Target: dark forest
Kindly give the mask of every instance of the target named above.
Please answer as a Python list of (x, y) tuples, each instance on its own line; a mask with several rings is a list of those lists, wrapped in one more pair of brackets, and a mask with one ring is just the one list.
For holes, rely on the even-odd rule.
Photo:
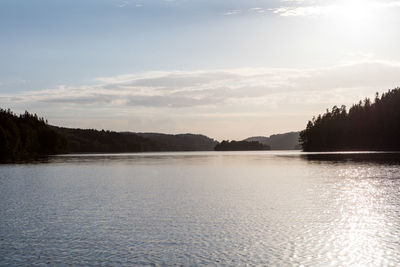
[(380, 96), (377, 92), (375, 98), (372, 102), (368, 97), (354, 105), (347, 111), (345, 106), (338, 107), (334, 106), (331, 111), (327, 110), (323, 115), (319, 115), (308, 122), (306, 129), (300, 133), (300, 142), (304, 151), (400, 151), (400, 88), (387, 91)]
[(203, 135), (185, 134), (172, 135), (168, 134), (119, 132), (90, 129), (78, 129), (59, 127), (49, 125), (44, 119), (28, 112), (20, 115), (15, 114), (9, 109), (0, 109), (0, 162), (10, 162), (18, 160), (27, 160), (55, 154), (72, 153), (117, 153), (140, 152), (163, 151), (212, 151), (218, 142)]
[(22, 159), (36, 157), (44, 155), (63, 153), (67, 152), (67, 140), (61, 135), (51, 128), (44, 119), (39, 117), (35, 114), (31, 114), (27, 112), (18, 116), (8, 109), (9, 110), (0, 109), (0, 161)]

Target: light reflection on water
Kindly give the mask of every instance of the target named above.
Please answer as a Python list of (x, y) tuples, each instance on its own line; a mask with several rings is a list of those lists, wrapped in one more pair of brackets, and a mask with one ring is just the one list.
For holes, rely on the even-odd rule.
[(374, 153), (328, 154), (306, 154), (282, 151), (278, 152), (222, 152), (158, 153), (103, 155), (72, 155), (51, 157), (38, 163), (0, 165), (0, 265), (70, 264), (75, 265), (132, 265), (171, 264), (194, 265), (200, 264), (253, 265), (372, 265), (379, 266), (400, 264), (400, 166), (397, 154)]

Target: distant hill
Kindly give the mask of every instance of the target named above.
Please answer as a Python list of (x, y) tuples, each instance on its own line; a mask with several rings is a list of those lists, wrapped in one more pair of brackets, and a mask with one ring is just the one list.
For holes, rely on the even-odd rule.
[(299, 132), (289, 132), (287, 133), (271, 135), (270, 137), (260, 136), (250, 137), (246, 139), (243, 140), (245, 141), (254, 141), (262, 143), (262, 144), (270, 146), (272, 150), (291, 150), (300, 149), (299, 138)]
[(145, 133), (119, 132), (89, 129), (76, 129), (51, 126), (53, 129), (67, 140), (67, 151), (70, 153), (114, 153), (137, 152), (166, 151), (212, 151), (218, 142), (203, 135), (187, 134), (179, 134), (175, 135), (156, 133)]
[(269, 137), (261, 136), (253, 136), (255, 137), (250, 137), (243, 140), (243, 141), (254, 142), (252, 141), (258, 142), (265, 145), (270, 145), (270, 139)]
[(222, 142), (216, 145), (214, 149), (216, 151), (247, 151), (266, 150), (270, 150), (270, 146), (259, 143), (261, 142), (253, 141), (222, 141)]
[(210, 151), (214, 150), (214, 148), (218, 143), (217, 141), (206, 136), (198, 134), (178, 134), (174, 135), (170, 134), (154, 133), (134, 133), (140, 136), (146, 138), (154, 142), (159, 145), (160, 151)]

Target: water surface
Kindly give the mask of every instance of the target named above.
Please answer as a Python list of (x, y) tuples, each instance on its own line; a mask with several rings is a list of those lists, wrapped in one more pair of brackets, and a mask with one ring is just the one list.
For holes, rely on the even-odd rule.
[(0, 165), (0, 265), (178, 265), (315, 265), (357, 265), (394, 266), (400, 264), (400, 154), (374, 153), (353, 153), (305, 154), (298, 152), (271, 152), (225, 152), (157, 153), (100, 155), (75, 155), (57, 156), (34, 163)]

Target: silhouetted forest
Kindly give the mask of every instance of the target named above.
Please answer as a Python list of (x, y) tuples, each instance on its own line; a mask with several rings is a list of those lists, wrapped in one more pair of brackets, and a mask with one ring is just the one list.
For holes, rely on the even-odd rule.
[(64, 153), (67, 151), (67, 144), (66, 139), (51, 128), (43, 118), (39, 118), (36, 114), (31, 114), (27, 112), (18, 116), (8, 109), (9, 110), (0, 109), (0, 161), (23, 159), (53, 154)]
[(216, 145), (214, 149), (216, 151), (243, 151), (264, 150), (271, 150), (270, 146), (261, 144), (261, 143), (254, 141), (249, 141), (251, 142), (245, 141), (222, 141), (222, 142)]
[(142, 133), (138, 134), (129, 132), (118, 132), (89, 129), (75, 129), (59, 127), (48, 125), (44, 119), (27, 112), (21, 115), (16, 115), (10, 110), (0, 109), (0, 161), (3, 162), (34, 158), (47, 155), (66, 153), (113, 153), (136, 152), (165, 151), (203, 151), (207, 150), (211, 151), (218, 142), (203, 135), (185, 134), (174, 135), (153, 133)]
[(345, 105), (340, 107), (334, 106), (331, 111), (327, 110), (326, 113), (315, 118), (308, 122), (306, 129), (300, 133), (300, 142), (304, 151), (330, 151), (363, 150), (390, 151), (400, 151), (400, 87), (384, 93), (380, 98), (378, 92), (373, 102), (368, 98), (352, 106), (347, 113)]

